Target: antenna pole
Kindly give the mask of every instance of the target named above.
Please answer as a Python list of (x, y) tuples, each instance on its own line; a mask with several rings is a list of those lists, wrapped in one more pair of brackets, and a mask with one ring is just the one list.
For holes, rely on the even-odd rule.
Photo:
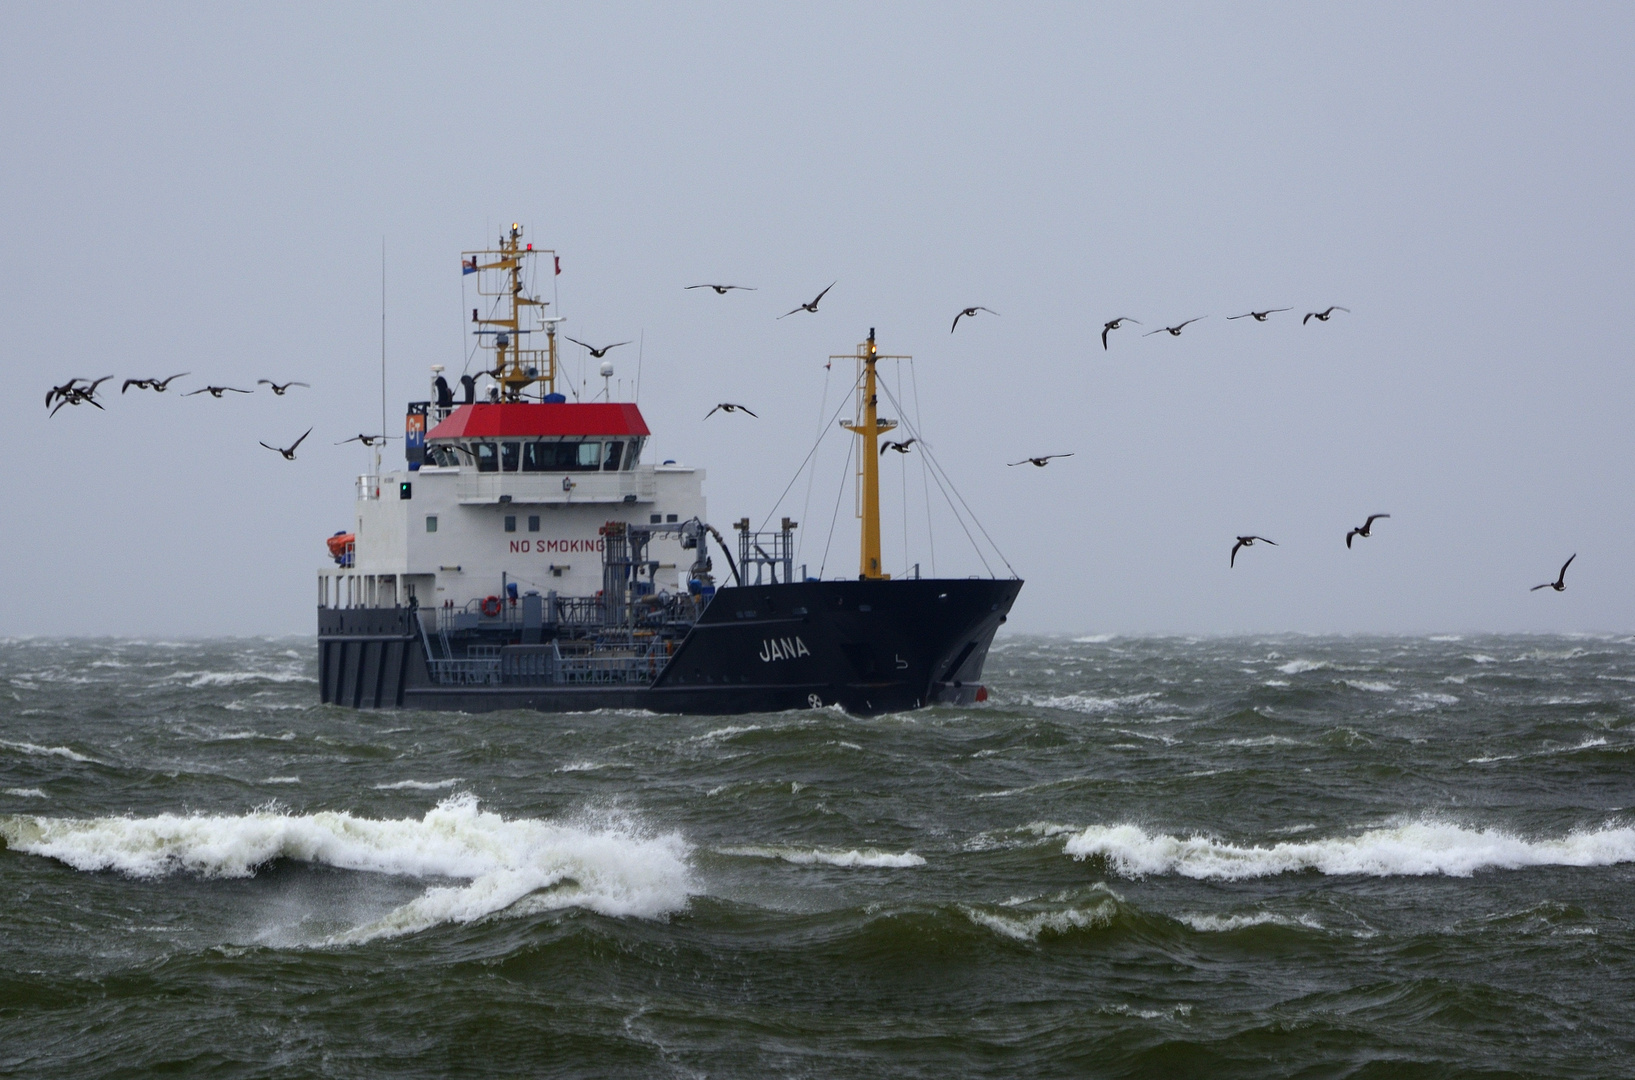
[[(383, 436), (387, 433), (386, 420), (387, 405), (386, 386), (386, 242), (383, 235), (381, 251), (382, 302), (381, 311), (381, 400), (382, 418), (380, 431)], [(379, 457), (377, 453), (377, 465)]]
[(875, 340), (875, 330), (871, 328), (867, 342), (859, 346), (856, 357), (865, 367), (861, 409), (862, 414), (857, 423), (842, 426), (858, 435), (862, 470), (862, 519), (860, 562), (860, 579), (888, 579), (890, 575), (882, 573), (879, 494), (878, 436), (894, 429), (896, 422), (879, 418), (877, 412), (876, 361), (881, 359)]

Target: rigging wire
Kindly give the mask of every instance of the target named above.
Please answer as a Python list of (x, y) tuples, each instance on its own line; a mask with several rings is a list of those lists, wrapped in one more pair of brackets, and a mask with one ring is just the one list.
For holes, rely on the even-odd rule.
[[(926, 455), (931, 462), (936, 472), (941, 474), (941, 479), (947, 481), (949, 489), (953, 490), (955, 496), (971, 518), (973, 522), (995, 552), (998, 557), (1010, 571), (1013, 577), (1017, 576), (1015, 571), (969, 506), (952, 481), (946, 470), (927, 448)], [(891, 394), (890, 387), (884, 387), (888, 397), (896, 407), (900, 416), (905, 415), (900, 403)], [(918, 441), (920, 437), (918, 430), (913, 430), (912, 433)], [(985, 568), (989, 564), (982, 558), (980, 550), (978, 550), (979, 559), (983, 560)], [(942, 485), (939, 479), (939, 487)]]
[[(826, 372), (823, 393), (819, 411), (819, 425), (818, 438), (821, 439), (825, 432), (824, 416), (826, 412), (827, 396), (832, 375), (832, 360), (826, 366)], [(808, 520), (810, 502), (816, 471), (815, 466), (808, 474), (808, 486), (803, 506), (801, 521)], [(804, 533), (797, 540), (797, 546), (795, 556), (798, 559), (803, 548)]]
[[(904, 554), (903, 572), (906, 577), (910, 565), (909, 560), (909, 509), (907, 504), (906, 471), (906, 455), (899, 453), (902, 496), (900, 506), (900, 511), (902, 515)], [(896, 362), (896, 372), (899, 396), (902, 391), (901, 383), (902, 363), (900, 359)]]
[(838, 509), (845, 490), (847, 473), (850, 467), (851, 456), (859, 439), (851, 439), (849, 443), (847, 455), (844, 463), (829, 532), (825, 547), (824, 558), (820, 564), (819, 579), (823, 576), (835, 526), (838, 519)]
[[(845, 403), (844, 398), (836, 412), (830, 420), (820, 431), (817, 439), (786, 487), (766, 516), (757, 531), (764, 531), (766, 525), (777, 511), (782, 502), (816, 451), (844, 407)], [(858, 383), (854, 383), (854, 390)]]
[[(931, 516), (931, 502), (929, 498), (929, 481), (927, 477), (928, 467), (923, 457), (920, 463), (922, 474), (922, 486), (924, 495), (926, 512), (927, 534), (933, 578), (937, 576), (934, 538)], [(915, 427), (921, 427), (920, 405), (917, 384), (917, 376), (912, 356), (909, 360), (911, 382), (915, 406)]]

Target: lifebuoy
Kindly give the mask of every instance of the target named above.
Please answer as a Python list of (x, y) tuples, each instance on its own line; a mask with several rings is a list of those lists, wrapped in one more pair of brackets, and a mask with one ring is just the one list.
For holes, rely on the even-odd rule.
[(495, 617), (501, 614), (503, 607), (503, 602), (499, 596), (490, 595), (481, 602), (481, 610), (483, 615), (487, 617)]

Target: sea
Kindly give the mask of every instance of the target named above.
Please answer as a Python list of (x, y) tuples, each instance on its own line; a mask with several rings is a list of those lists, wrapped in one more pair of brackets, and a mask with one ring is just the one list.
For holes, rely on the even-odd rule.
[(363, 712), (318, 704), (313, 639), (0, 640), (0, 1075), (35, 1077), (1610, 1077), (1635, 1072), (1635, 637), (1156, 637), (1010, 635), (997, 641), (987, 663), (988, 702), (865, 718), (830, 709), (736, 716)]

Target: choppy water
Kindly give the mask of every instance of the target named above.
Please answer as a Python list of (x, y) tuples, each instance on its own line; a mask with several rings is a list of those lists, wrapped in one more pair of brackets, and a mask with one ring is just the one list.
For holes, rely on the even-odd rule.
[(990, 705), (863, 719), (828, 710), (725, 718), (589, 715), (360, 713), (317, 705), (311, 641), (0, 641), (0, 1072), (51, 1078), (173, 1072), (217, 1076), (1603, 1076), (1635, 1073), (1635, 638), (1075, 640), (1010, 637), (989, 658)]

